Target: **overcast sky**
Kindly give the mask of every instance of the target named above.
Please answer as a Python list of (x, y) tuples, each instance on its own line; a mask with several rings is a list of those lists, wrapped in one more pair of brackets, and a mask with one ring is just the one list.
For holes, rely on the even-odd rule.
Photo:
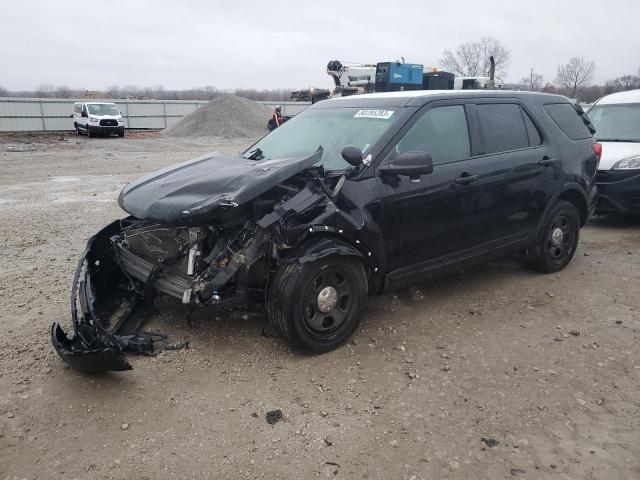
[(573, 56), (583, 56), (596, 62), (595, 81), (600, 82), (624, 74), (637, 72), (640, 67), (640, 0), (571, 0), (501, 1), (456, 0), (447, 2), (413, 1), (357, 1), (252, 0), (220, 1), (190, 0), (141, 0), (113, 1), (20, 0), (3, 2), (0, 12), (0, 86), (13, 90), (32, 89), (43, 83), (100, 90), (110, 85), (160, 86), (179, 89), (208, 85), (225, 88), (329, 87), (332, 83), (325, 70), (329, 60), (375, 63), (405, 57), (407, 62), (437, 66), (445, 48), (484, 36), (494, 36), (513, 53), (506, 80), (517, 83), (532, 67), (544, 75), (544, 82), (553, 81), (557, 66)]

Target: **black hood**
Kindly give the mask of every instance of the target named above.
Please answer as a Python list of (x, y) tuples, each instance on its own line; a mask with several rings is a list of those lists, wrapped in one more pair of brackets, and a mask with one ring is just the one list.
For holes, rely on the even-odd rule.
[(319, 148), (315, 153), (307, 157), (258, 161), (221, 154), (216, 152), (165, 168), (142, 177), (130, 183), (121, 191), (118, 201), (121, 208), (136, 218), (174, 224), (184, 224), (195, 223), (205, 219), (218, 209), (244, 204), (282, 182), (320, 161), (323, 149)]

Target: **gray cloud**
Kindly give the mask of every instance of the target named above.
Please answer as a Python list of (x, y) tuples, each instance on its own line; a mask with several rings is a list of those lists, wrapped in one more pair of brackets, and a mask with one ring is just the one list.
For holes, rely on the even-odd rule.
[(507, 80), (518, 81), (533, 67), (550, 81), (555, 77), (556, 67), (572, 56), (583, 56), (596, 62), (596, 82), (636, 71), (640, 66), (640, 31), (637, 24), (640, 14), (640, 2), (628, 0), (539, 1), (533, 2), (460, 0), (437, 6), (428, 1), (356, 2), (333, 1), (309, 2), (286, 0), (271, 2), (249, 0), (232, 2), (148, 0), (103, 3), (91, 2), (21, 0), (4, 4), (0, 21), (0, 86), (12, 89), (31, 89), (42, 83), (99, 89), (115, 84), (182, 88), (211, 85), (221, 88), (259, 88), (329, 86), (331, 82), (324, 69), (330, 59), (360, 62), (390, 61), (403, 56), (408, 61), (437, 67), (444, 48), (484, 36), (495, 36), (513, 52)]

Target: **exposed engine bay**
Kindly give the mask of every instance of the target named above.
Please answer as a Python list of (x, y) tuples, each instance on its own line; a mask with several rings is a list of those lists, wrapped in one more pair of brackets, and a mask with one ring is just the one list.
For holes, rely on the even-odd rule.
[[(313, 166), (317, 154), (304, 160), (303, 169), (274, 185), (260, 186), (260, 194), (245, 203), (237, 202), (237, 196), (220, 196), (206, 213), (201, 207), (196, 216), (184, 214), (184, 219), (171, 218), (167, 221), (133, 216), (113, 222), (90, 239), (72, 282), (71, 310), (75, 333), (70, 338), (58, 323), (52, 326), (52, 341), (59, 355), (76, 370), (93, 372), (132, 369), (123, 353), (152, 353), (166, 338), (140, 331), (141, 322), (153, 307), (154, 297), (159, 294), (169, 295), (185, 305), (225, 309), (236, 307), (251, 301), (265, 302), (270, 276), (282, 262), (303, 261), (330, 254), (366, 256), (351, 245), (361, 225), (335, 204), (345, 181), (345, 175), (327, 175), (321, 167)], [(302, 257), (299, 248), (307, 237), (318, 232), (333, 235), (335, 239), (326, 242), (308, 258)], [(149, 189), (149, 180), (144, 178), (135, 185), (126, 186), (119, 203), (130, 213), (136, 213), (136, 208), (128, 206), (123, 194), (139, 185)], [(160, 187), (165, 188), (172, 181), (162, 174)], [(194, 211), (198, 209), (181, 205), (180, 212)], [(169, 194), (164, 192), (157, 197), (164, 202)], [(338, 237), (351, 238), (349, 242), (340, 242)], [(243, 172), (245, 186), (251, 179)], [(181, 170), (178, 166), (171, 173)]]

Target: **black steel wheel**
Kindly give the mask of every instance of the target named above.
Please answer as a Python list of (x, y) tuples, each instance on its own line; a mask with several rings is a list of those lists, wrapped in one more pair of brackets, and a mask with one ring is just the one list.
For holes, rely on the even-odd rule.
[(318, 353), (334, 349), (348, 339), (364, 314), (367, 298), (367, 278), (361, 263), (355, 258), (338, 255), (334, 255), (315, 261), (301, 264), (296, 262), (286, 264), (277, 271), (271, 284), (268, 306), (269, 317), (277, 331), (300, 350), (310, 353)]
[(565, 201), (559, 201), (551, 210), (533, 248), (534, 265), (543, 271), (551, 273), (561, 270), (570, 262), (574, 255), (579, 241), (580, 219), (578, 211), (572, 203)]

